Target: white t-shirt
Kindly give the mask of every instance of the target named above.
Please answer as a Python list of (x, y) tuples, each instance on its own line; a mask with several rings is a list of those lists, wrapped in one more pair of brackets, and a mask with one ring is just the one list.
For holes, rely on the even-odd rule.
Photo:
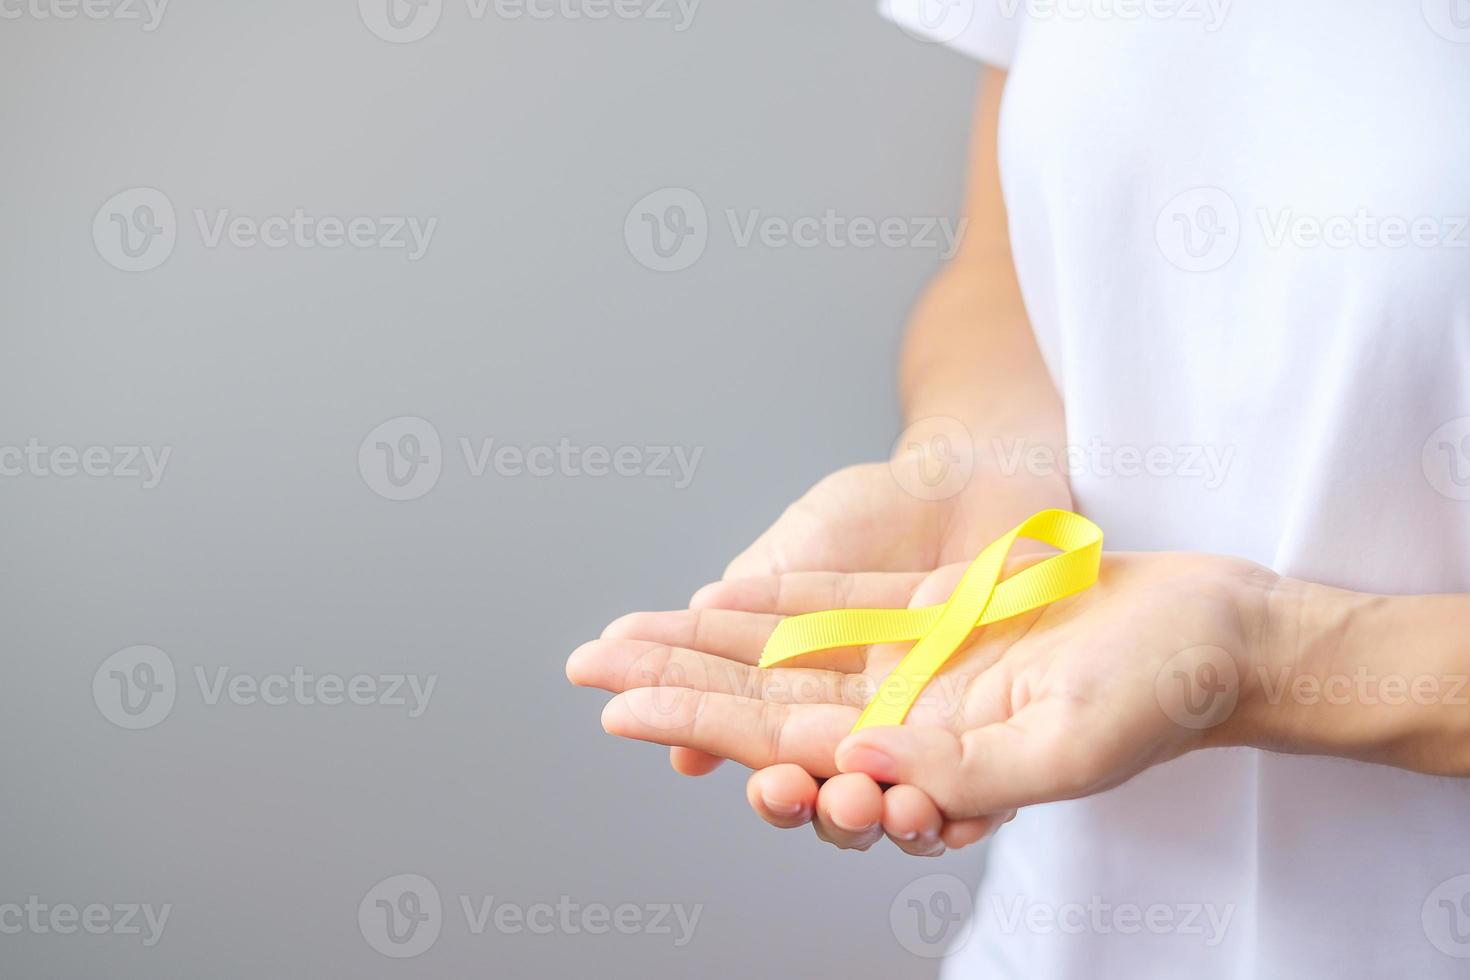
[[(1001, 112), (1000, 163), (1015, 263), (1035, 333), (1065, 402), (1076, 502), (1118, 550), (1196, 550), (1243, 556), (1290, 576), (1375, 593), (1470, 592), (1470, 3), (1443, 0), (890, 0), (884, 11), (909, 31), (1010, 70)], [(1286, 756), (1242, 749), (1195, 752), (1090, 799), (1028, 809), (993, 840), (969, 938), (950, 953), (949, 978), (1470, 978), (1470, 783), (1336, 759)], [(1370, 696), (1397, 697), (1391, 679), (1367, 679)]]

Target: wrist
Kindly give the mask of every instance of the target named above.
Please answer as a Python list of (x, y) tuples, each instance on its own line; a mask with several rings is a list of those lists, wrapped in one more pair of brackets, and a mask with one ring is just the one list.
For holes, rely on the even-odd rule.
[(1260, 628), (1249, 652), (1231, 737), (1234, 743), (1280, 752), (1337, 756), (1444, 774), (1470, 775), (1470, 679), (1461, 653), (1465, 598), (1448, 596), (1381, 596), (1343, 590), (1282, 577), (1262, 596)]
[(1316, 676), (1315, 661), (1320, 657), (1325, 621), (1347, 614), (1319, 592), (1321, 587), (1296, 579), (1272, 575), (1264, 570), (1247, 577), (1238, 602), (1242, 610), (1243, 638), (1238, 657), (1238, 702), (1214, 744), (1237, 745), (1284, 752), (1311, 752), (1322, 736), (1314, 731), (1310, 713), (1303, 711), (1303, 689), (1310, 683), (1302, 679)]
[[(1064, 449), (1043, 423), (989, 419), (983, 422), (949, 415), (932, 414), (910, 419), (893, 448), (890, 465), (927, 476), (926, 482), (937, 489), (932, 499), (942, 498), (951, 503), (960, 516), (978, 508), (992, 524), (999, 508), (1019, 520), (1046, 508), (1070, 509), (1073, 505)], [(942, 487), (937, 486), (941, 473), (945, 481)]]

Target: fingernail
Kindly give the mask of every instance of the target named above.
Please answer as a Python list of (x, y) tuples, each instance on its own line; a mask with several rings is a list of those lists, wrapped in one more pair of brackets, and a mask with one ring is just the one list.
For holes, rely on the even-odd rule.
[(843, 755), (840, 761), (840, 768), (845, 772), (863, 772), (878, 782), (893, 784), (900, 782), (897, 764), (891, 757), (875, 749), (860, 745), (850, 750)]
[(842, 830), (852, 834), (869, 833), (875, 831), (878, 825), (874, 823), (861, 826), (850, 826), (845, 823), (834, 814), (829, 817), (833, 824)]
[(801, 813), (804, 806), (800, 803), (779, 802), (774, 801), (767, 797), (762, 796), (763, 805), (772, 813), (780, 816), (793, 817)]
[(900, 839), (906, 842), (911, 842), (917, 840), (919, 836), (918, 831), (911, 831), (899, 835), (899, 839)]

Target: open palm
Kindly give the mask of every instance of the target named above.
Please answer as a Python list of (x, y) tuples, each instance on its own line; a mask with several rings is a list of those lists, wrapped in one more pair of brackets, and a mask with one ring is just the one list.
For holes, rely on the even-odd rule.
[(1159, 697), (1159, 677), (1227, 658), (1226, 672), (1249, 659), (1250, 624), (1269, 574), (1250, 564), (1207, 556), (1169, 555), (1108, 556), (1098, 586), (1047, 608), (985, 628), (949, 661), (900, 727), (872, 729), (847, 737), (859, 711), (904, 652), (902, 646), (856, 648), (807, 658), (800, 667), (761, 671), (754, 666), (764, 642), (782, 616), (833, 607), (889, 607), (942, 602), (965, 568), (959, 563), (927, 575), (908, 573), (799, 573), (727, 582), (715, 587), (723, 608), (632, 614), (575, 653), (567, 668), (574, 681), (620, 693), (603, 714), (605, 727), (617, 735), (697, 748), (756, 768), (793, 766), (818, 777), (856, 778), (898, 784), (910, 794), (893, 803), (878, 796), (883, 826), (904, 845), (903, 818), (941, 823), (937, 831), (951, 845), (992, 827), (1017, 806), (1097, 792), (1225, 732), (1192, 726)]
[[(852, 466), (829, 475), (789, 507), (766, 532), (727, 566), (722, 583), (700, 590), (691, 601), (690, 608), (742, 608), (748, 589), (726, 590), (723, 582), (802, 571), (872, 572), (931, 571), (946, 563), (969, 560), (990, 541), (1033, 512), (1051, 507), (1068, 508), (1072, 504), (1065, 480), (1054, 474), (1040, 477), (1024, 472), (1003, 474), (979, 451), (961, 453), (976, 465), (948, 475), (948, 482), (936, 485), (932, 477), (944, 471), (943, 447), (930, 440), (915, 443), (902, 438), (892, 461)], [(884, 829), (899, 846), (915, 855), (939, 853), (941, 822), (936, 806), (908, 786), (881, 791), (875, 783), (855, 775), (820, 783), (795, 765), (777, 765), (753, 774), (746, 789), (750, 805), (773, 826), (792, 827), (811, 822), (820, 837), (842, 847), (867, 848)], [(671, 766), (685, 775), (704, 775), (720, 764), (720, 757), (689, 746), (670, 747)], [(953, 847), (979, 839), (1001, 821), (997, 818), (948, 828), (943, 838)]]

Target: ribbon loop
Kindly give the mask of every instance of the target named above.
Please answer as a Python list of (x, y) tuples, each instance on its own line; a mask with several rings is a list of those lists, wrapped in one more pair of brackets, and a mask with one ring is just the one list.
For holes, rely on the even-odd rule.
[[(1094, 523), (1072, 512), (1054, 509), (1037, 513), (986, 547), (969, 567), (945, 604), (914, 609), (866, 609), (830, 610), (791, 617), (781, 621), (764, 646), (759, 667), (777, 667), (798, 656), (841, 647), (917, 641), (887, 677), (852, 729), (900, 724), (925, 687), (976, 628), (1027, 612), (1088, 588), (1096, 582), (1102, 551), (1102, 532)], [(1001, 581), (1005, 561), (1015, 541), (1023, 536), (1050, 545), (1062, 552)]]

